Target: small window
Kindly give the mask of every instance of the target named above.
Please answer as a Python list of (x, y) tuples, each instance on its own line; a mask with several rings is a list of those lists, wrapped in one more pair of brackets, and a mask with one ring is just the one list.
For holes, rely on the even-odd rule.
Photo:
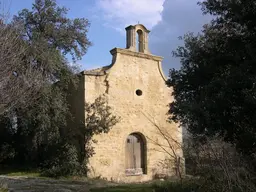
[(136, 90), (136, 95), (139, 96), (143, 95), (142, 94), (142, 91), (139, 89)]

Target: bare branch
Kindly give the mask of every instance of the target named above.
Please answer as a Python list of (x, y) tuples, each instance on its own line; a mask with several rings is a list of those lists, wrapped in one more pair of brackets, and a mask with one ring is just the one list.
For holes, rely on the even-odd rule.
[[(185, 161), (181, 162), (181, 158), (183, 161), (183, 158), (178, 154), (182, 149), (182, 141), (179, 142), (178, 140), (173, 138), (170, 134), (171, 131), (173, 132), (174, 130), (166, 130), (158, 124), (153, 116), (147, 115), (143, 112), (142, 112), (145, 117), (153, 124), (157, 131), (157, 132), (162, 139), (167, 143), (167, 145), (162, 142), (155, 141), (154, 139), (147, 137), (154, 145), (158, 146), (161, 150), (155, 149), (154, 150), (159, 152), (163, 152), (167, 154), (169, 157), (168, 165), (169, 164), (174, 162), (175, 174), (179, 179), (182, 184), (184, 172), (184, 162)], [(176, 132), (174, 134), (175, 135), (179, 134), (179, 131), (177, 129)], [(159, 162), (162, 164), (164, 164), (164, 162)]]
[(20, 37), (18, 30), (20, 29), (19, 26), (15, 26), (4, 24), (2, 23), (0, 27), (0, 84), (0, 114), (2, 114), (8, 110), (12, 109), (14, 106), (18, 107), (23, 106), (27, 106), (34, 98), (36, 94), (43, 85), (43, 77), (38, 69), (33, 68), (33, 63), (28, 60), (25, 56), (28, 48), (24, 43)]

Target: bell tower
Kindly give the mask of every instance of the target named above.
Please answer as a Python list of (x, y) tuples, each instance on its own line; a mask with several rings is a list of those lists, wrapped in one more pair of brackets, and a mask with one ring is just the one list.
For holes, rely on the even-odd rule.
[[(126, 30), (126, 49), (137, 52), (137, 51), (142, 53), (149, 54), (150, 54), (148, 46), (148, 35), (150, 32), (151, 31), (147, 30), (145, 26), (141, 24), (136, 24), (138, 25), (131, 25), (125, 28)], [(138, 36), (138, 42), (136, 42), (136, 36)], [(135, 48), (138, 47), (138, 49)]]

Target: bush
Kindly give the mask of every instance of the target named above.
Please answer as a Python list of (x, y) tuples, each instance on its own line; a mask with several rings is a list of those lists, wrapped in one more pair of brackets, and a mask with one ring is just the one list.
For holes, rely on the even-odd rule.
[(189, 170), (193, 176), (198, 176), (198, 179), (193, 182), (198, 183), (198, 187), (197, 192), (205, 191), (210, 192), (222, 191), (229, 192), (244, 192), (242, 191), (252, 192), (256, 191), (255, 179), (256, 177), (252, 161), (247, 160), (245, 156), (241, 155), (232, 144), (227, 143), (220, 137), (217, 135), (214, 137), (204, 137), (204, 142), (200, 142), (194, 139), (197, 138), (190, 139), (190, 141), (185, 144), (187, 145), (184, 149), (186, 159), (190, 159), (186, 162), (187, 166), (187, 174)]
[(42, 168), (42, 174), (43, 176), (52, 177), (69, 176), (76, 175), (85, 175), (87, 171), (86, 167), (83, 163), (79, 163), (77, 150), (75, 146), (69, 144), (65, 144), (57, 150), (57, 154), (54, 155), (53, 158), (49, 158), (49, 160), (45, 162), (45, 163)]

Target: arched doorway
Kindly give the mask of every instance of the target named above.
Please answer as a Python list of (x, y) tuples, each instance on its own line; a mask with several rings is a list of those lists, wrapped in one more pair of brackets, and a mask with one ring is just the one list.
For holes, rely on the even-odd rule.
[(126, 140), (126, 144), (125, 155), (126, 155), (125, 159), (126, 171), (126, 175), (137, 175), (146, 174), (146, 140), (144, 136), (142, 134), (138, 133), (133, 133), (129, 135)]

